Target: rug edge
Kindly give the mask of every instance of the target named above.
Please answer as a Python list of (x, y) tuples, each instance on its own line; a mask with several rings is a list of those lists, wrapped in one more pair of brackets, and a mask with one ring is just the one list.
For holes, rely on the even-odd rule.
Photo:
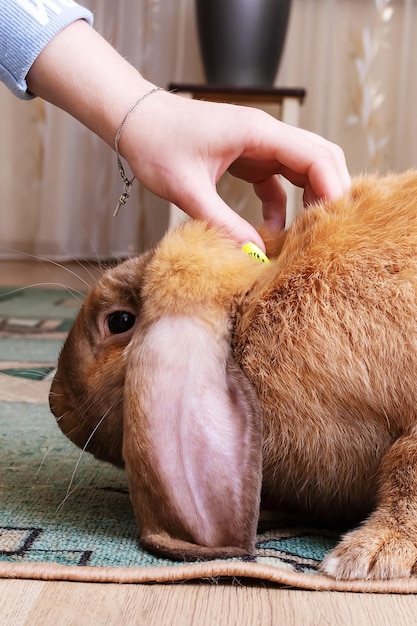
[(314, 575), (281, 570), (273, 566), (250, 563), (211, 561), (197, 564), (188, 564), (172, 567), (168, 566), (160, 567), (86, 567), (49, 564), (36, 564), (24, 563), (20, 564), (0, 563), (0, 579), (31, 579), (49, 581), (57, 580), (77, 582), (116, 583), (167, 583), (214, 579), (220, 577), (238, 577), (270, 582), (287, 587), (316, 591), (333, 591), (363, 593), (409, 594), (417, 593), (417, 579), (399, 579), (384, 581), (359, 580), (355, 581), (339, 581), (323, 575)]

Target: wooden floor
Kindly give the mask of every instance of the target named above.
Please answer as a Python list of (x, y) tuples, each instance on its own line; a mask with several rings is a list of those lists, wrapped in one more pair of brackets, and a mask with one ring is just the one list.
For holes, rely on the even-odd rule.
[(88, 583), (75, 583), (2, 580), (0, 584), (0, 624), (7, 626), (79, 626), (118, 625), (162, 626), (167, 625), (190, 626), (232, 626), (281, 626), (292, 625), (309, 626), (376, 625), (409, 626), (417, 623), (417, 604), (414, 598), (403, 596), (384, 596), (322, 592), (306, 592), (273, 588), (263, 588), (258, 585), (243, 586), (226, 584), (142, 585), (124, 585)]
[[(190, 583), (167, 585), (149, 585), (80, 583), (9, 580), (0, 580), (0, 626), (112, 626), (142, 625), (217, 626), (318, 625), (345, 626), (378, 625), (408, 626), (417, 625), (417, 596), (313, 592), (284, 589), (256, 582)], [(44, 283), (84, 289), (87, 283), (91, 284), (98, 272), (97, 268), (90, 266), (83, 270), (78, 264), (72, 264), (64, 268), (32, 262), (0, 262), (0, 285), (18, 286)]]

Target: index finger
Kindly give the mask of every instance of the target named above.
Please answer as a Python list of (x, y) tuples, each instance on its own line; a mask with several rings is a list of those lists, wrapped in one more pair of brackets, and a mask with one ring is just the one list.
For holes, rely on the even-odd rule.
[[(298, 137), (293, 136), (291, 148), (285, 160), (292, 161), (292, 172), (303, 174), (303, 167), (306, 171), (304, 175), (308, 180), (309, 186), (318, 198), (336, 199), (348, 191), (351, 186), (351, 178), (348, 170), (344, 153), (340, 146), (329, 141), (313, 133), (300, 129), (296, 129)], [(297, 139), (303, 144), (297, 143)], [(306, 183), (300, 186), (306, 187)]]
[(343, 151), (339, 146), (314, 133), (281, 122), (264, 113), (258, 117), (258, 123), (252, 125), (250, 135), (246, 137), (246, 144), (240, 156), (241, 160), (241, 165), (233, 164), (233, 172), (240, 168), (240, 178), (245, 169), (245, 179), (253, 182), (266, 178), (267, 174), (281, 174), (291, 182), (301, 188), (309, 187), (317, 198), (323, 198), (334, 199), (342, 195), (350, 189), (351, 181)]

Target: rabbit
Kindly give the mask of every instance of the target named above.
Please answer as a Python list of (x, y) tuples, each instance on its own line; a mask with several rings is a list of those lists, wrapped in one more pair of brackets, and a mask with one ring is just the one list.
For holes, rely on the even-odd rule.
[(261, 228), (270, 262), (261, 264), (244, 254), (225, 233), (202, 222), (192, 220), (167, 233), (154, 249), (106, 271), (89, 293), (62, 348), (50, 395), (50, 407), (66, 437), (98, 458), (126, 469), (130, 493), (144, 549), (179, 561), (253, 555), (259, 511), (265, 508), (302, 523), (351, 528), (321, 564), (321, 572), (338, 579), (385, 579), (410, 576), (417, 570), (417, 171), (403, 173), (355, 178), (350, 192), (334, 201), (320, 201), (302, 210), (288, 230), (276, 234)]

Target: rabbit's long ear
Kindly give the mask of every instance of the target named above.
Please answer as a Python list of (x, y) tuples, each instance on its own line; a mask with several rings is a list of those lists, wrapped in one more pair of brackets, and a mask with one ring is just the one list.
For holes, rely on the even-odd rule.
[(124, 407), (124, 455), (133, 505), (140, 529), (142, 544), (148, 549), (167, 556), (184, 559), (208, 558), (253, 553), (259, 509), (262, 472), (262, 421), (254, 389), (232, 358), (228, 331), (194, 317), (179, 316), (162, 318), (132, 340), (128, 351)]

